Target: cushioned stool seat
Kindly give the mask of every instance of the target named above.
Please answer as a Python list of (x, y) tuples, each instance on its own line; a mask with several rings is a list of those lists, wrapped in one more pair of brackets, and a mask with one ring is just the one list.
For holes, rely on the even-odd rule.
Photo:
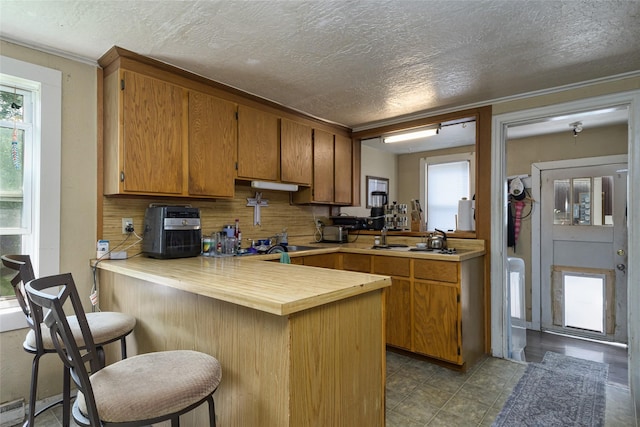
[[(81, 426), (146, 426), (170, 419), (172, 427), (179, 426), (181, 415), (207, 402), (209, 410), (209, 425), (215, 427), (215, 406), (213, 395), (221, 381), (222, 373), (218, 360), (207, 354), (190, 350), (177, 350), (142, 354), (122, 360), (106, 366), (96, 345), (71, 274), (67, 273), (33, 280), (26, 284), (25, 290), (33, 305), (49, 310), (43, 322), (48, 328), (55, 350), (68, 368), (78, 391), (72, 410), (74, 420)], [(64, 308), (69, 302), (76, 317), (67, 316)], [(74, 322), (80, 327), (81, 339), (75, 336), (75, 331), (70, 325)]]
[[(134, 328), (137, 320), (132, 316), (117, 312), (94, 312), (86, 314), (87, 320), (95, 342), (99, 344), (107, 343), (118, 340), (130, 333)], [(76, 316), (69, 316), (69, 325), (78, 344), (81, 348), (85, 345)], [(45, 331), (42, 335), (42, 341), (45, 350), (51, 350), (55, 351), (51, 336), (45, 324), (41, 323), (40, 331)], [(30, 330), (27, 334), (23, 346), (27, 349), (31, 348), (35, 349), (37, 344), (36, 339), (36, 334), (34, 330)]]
[[(194, 351), (185, 350), (150, 353), (134, 356), (104, 368), (90, 376), (95, 401), (101, 421), (113, 423), (139, 421), (165, 416), (201, 401), (213, 392), (220, 382), (222, 375), (220, 364), (213, 356)], [(84, 396), (79, 392), (77, 398), (78, 409), (87, 417), (88, 411)]]
[[(18, 273), (10, 280), (16, 297), (30, 329), (27, 334), (23, 343), (24, 350), (34, 355), (32, 363), (32, 370), (27, 419), (24, 427), (35, 425), (35, 417), (57, 404), (63, 404), (63, 414), (62, 427), (70, 426), (70, 413), (71, 403), (69, 369), (65, 367), (63, 373), (63, 382), (62, 399), (54, 401), (36, 411), (36, 406), (39, 364), (40, 359), (43, 355), (56, 352), (49, 328), (43, 323), (43, 313), (40, 307), (31, 303), (24, 292), (24, 285), (35, 278), (34, 270), (29, 255), (2, 255), (2, 265)], [(133, 330), (136, 324), (135, 317), (122, 313), (114, 312), (94, 312), (86, 314), (89, 328), (94, 332), (94, 342), (103, 357), (102, 346), (119, 340), (121, 344), (121, 357), (126, 359), (126, 338)], [(80, 348), (86, 346), (76, 316), (70, 316), (68, 320), (69, 326)]]

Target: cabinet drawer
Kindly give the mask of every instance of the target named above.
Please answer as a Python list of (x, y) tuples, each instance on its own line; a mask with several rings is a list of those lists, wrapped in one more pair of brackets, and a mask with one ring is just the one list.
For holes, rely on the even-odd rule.
[(452, 262), (432, 260), (414, 260), (414, 278), (454, 283), (459, 283), (458, 272), (459, 262)]
[(337, 254), (320, 254), (316, 255), (310, 255), (304, 257), (304, 266), (310, 266), (326, 268), (335, 269), (337, 268)]
[(371, 271), (371, 255), (355, 254), (345, 253), (342, 255), (343, 259), (343, 270), (370, 273)]
[(378, 274), (406, 277), (410, 277), (410, 259), (408, 258), (385, 256), (373, 256), (373, 273)]

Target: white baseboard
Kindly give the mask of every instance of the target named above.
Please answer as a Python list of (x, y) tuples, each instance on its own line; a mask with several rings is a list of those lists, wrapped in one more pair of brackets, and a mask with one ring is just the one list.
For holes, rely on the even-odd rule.
[(25, 415), (25, 404), (23, 398), (15, 401), (5, 403), (0, 406), (0, 427), (7, 427), (16, 425), (22, 423), (24, 419)]

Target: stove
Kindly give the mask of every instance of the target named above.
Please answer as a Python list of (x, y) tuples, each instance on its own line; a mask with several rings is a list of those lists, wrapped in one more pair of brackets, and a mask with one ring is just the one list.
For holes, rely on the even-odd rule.
[(410, 248), (409, 251), (423, 252), (427, 252), (437, 254), (441, 254), (454, 255), (458, 253), (456, 249), (454, 248), (441, 249), (425, 248)]

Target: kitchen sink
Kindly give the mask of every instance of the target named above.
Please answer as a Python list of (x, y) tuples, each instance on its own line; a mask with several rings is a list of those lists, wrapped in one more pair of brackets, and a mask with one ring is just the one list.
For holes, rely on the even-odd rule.
[(320, 249), (317, 247), (310, 246), (292, 245), (288, 245), (287, 247), (287, 251), (290, 252), (295, 252), (300, 251), (311, 250)]
[(377, 249), (396, 250), (409, 250), (409, 246), (405, 244), (389, 244), (387, 245), (375, 245), (371, 248), (373, 249)]

